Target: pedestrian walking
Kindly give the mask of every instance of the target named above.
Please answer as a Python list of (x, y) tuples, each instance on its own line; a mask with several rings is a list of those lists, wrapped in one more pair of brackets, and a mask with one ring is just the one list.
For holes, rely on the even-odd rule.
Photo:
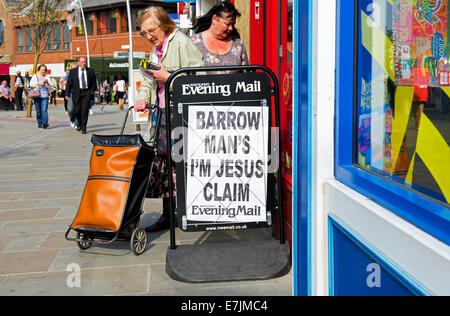
[(6, 80), (3, 80), (1, 85), (0, 88), (0, 109), (2, 108), (6, 111), (8, 111), (11, 103), (12, 102), (12, 98), (10, 89)]
[(79, 125), (79, 123), (74, 113), (74, 107), (72, 98), (72, 94), (73, 88), (70, 90), (67, 89), (67, 82), (69, 75), (71, 69), (74, 69), (78, 67), (77, 61), (72, 63), (72, 68), (67, 71), (66, 77), (64, 80), (64, 84), (65, 88), (63, 98), (64, 96), (64, 99), (67, 103), (67, 111), (71, 125), (72, 128), (77, 129)]
[(59, 84), (61, 91), (61, 96), (63, 97), (64, 101), (64, 106), (66, 114), (67, 116), (68, 114), (68, 108), (67, 106), (68, 100), (66, 100), (65, 95), (65, 90), (67, 82), (68, 75), (70, 71), (70, 67), (66, 69), (66, 74), (60, 78)]
[(127, 86), (125, 80), (123, 80), (122, 76), (119, 75), (117, 79), (118, 79), (115, 85), (114, 90), (114, 97), (119, 100), (118, 101), (119, 106), (119, 110), (123, 110), (124, 103), (125, 101), (125, 97)]
[(30, 87), (33, 89), (39, 88), (39, 97), (35, 98), (34, 102), (36, 110), (36, 116), (38, 128), (43, 128), (45, 129), (49, 127), (48, 120), (48, 112), (49, 98), (50, 78), (47, 74), (47, 69), (46, 65), (42, 64), (37, 67), (38, 72), (32, 78), (30, 82)]
[(54, 90), (50, 93), (50, 105), (53, 104), (54, 104), (55, 107), (57, 105), (56, 94), (56, 89)]
[(106, 79), (104, 82), (104, 96), (106, 104), (109, 105), (111, 102), (111, 86)]
[(19, 111), (23, 111), (23, 98), (24, 86), (25, 82), (23, 77), (21, 76), (21, 72), (19, 71), (18, 70), (16, 74), (15, 89), (15, 102), (16, 110)]
[[(79, 124), (77, 130), (82, 132), (82, 134), (87, 134), (86, 130), (88, 121), (89, 114), (90, 102), (97, 88), (95, 73), (93, 69), (86, 66), (86, 57), (79, 57), (77, 62), (78, 66), (77, 68), (71, 70), (69, 74), (66, 87), (70, 91), (72, 88), (72, 99), (74, 107), (74, 112)], [(68, 95), (65, 99), (69, 100)]]

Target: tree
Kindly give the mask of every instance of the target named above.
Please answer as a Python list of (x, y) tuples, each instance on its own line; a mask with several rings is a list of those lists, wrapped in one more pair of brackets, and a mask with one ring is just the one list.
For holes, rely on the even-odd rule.
[[(67, 5), (67, 0), (15, 0), (9, 2), (11, 3), (13, 16), (16, 20), (17, 24), (30, 29), (31, 35), (32, 48), (34, 55), (33, 73), (36, 73), (38, 63), (40, 57), (44, 51), (46, 44), (50, 37), (52, 32), (51, 31), (63, 18), (65, 8)], [(31, 106), (28, 106), (28, 112), (26, 116), (31, 117)]]

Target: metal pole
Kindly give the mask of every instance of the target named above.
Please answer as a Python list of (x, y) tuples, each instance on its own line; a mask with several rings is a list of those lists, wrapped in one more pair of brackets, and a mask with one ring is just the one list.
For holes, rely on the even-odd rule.
[(128, 88), (128, 102), (129, 106), (134, 104), (134, 89), (135, 85), (133, 73), (133, 35), (131, 13), (130, 5), (129, 0), (126, 0), (127, 10), (128, 23), (129, 39), (129, 78), (128, 83), (129, 81)]
[(86, 24), (84, 13), (82, 5), (81, 0), (78, 0), (80, 6), (81, 16), (82, 14), (83, 25), (85, 36), (86, 46), (86, 50), (87, 66), (90, 67), (89, 47), (88, 41), (88, 37), (87, 33)]

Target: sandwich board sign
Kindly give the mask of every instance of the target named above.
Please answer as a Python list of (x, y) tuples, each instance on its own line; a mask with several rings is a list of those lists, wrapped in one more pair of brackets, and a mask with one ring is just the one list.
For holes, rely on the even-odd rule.
[(270, 105), (272, 100), (270, 79), (265, 73), (249, 72), (247, 73), (235, 73), (179, 76), (173, 82), (171, 97), (173, 104), (172, 158), (176, 165), (176, 184), (177, 218), (180, 228), (187, 231), (237, 230), (241, 229), (267, 227), (272, 225), (272, 215), (274, 208), (275, 183), (271, 156), (272, 113)]

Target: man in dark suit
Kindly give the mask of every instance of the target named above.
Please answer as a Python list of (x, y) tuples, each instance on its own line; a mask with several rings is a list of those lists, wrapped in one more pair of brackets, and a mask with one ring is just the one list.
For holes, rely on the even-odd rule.
[[(89, 108), (90, 102), (97, 88), (95, 73), (93, 69), (86, 66), (86, 57), (80, 57), (78, 60), (78, 67), (71, 70), (69, 74), (66, 87), (66, 91), (72, 91), (72, 99), (74, 106), (74, 116), (78, 119), (79, 125), (77, 129), (79, 131), (81, 130), (82, 134), (86, 134), (86, 128), (89, 115)], [(70, 96), (65, 96), (68, 101)]]

